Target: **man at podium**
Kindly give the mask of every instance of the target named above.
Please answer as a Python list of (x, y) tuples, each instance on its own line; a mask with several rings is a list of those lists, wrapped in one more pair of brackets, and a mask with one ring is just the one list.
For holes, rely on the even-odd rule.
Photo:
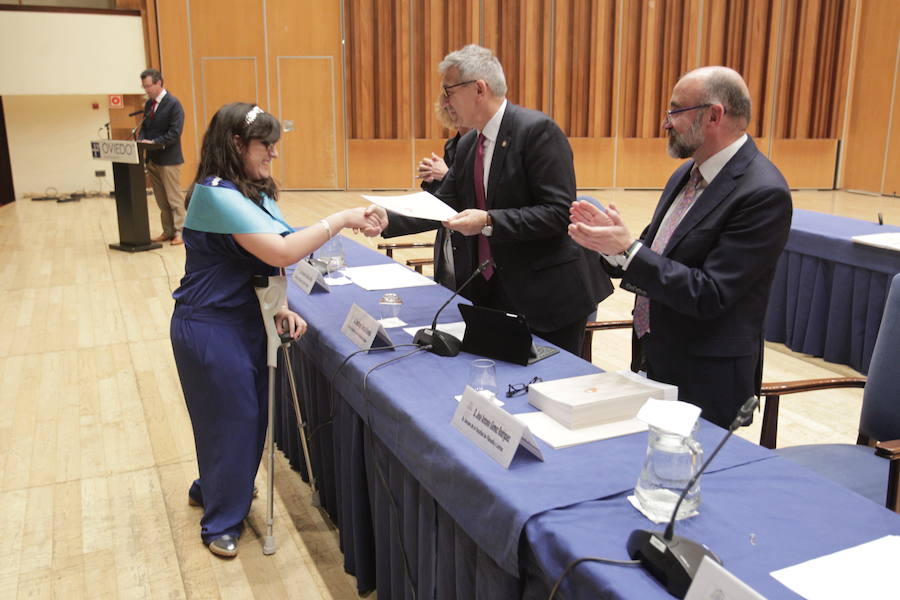
[(146, 167), (149, 174), (155, 198), (161, 214), (162, 232), (159, 236), (152, 238), (153, 242), (171, 241), (172, 246), (183, 244), (181, 235), (185, 214), (184, 194), (180, 186), (180, 176), (181, 166), (184, 162), (180, 140), (184, 123), (184, 111), (180, 101), (165, 90), (161, 72), (155, 69), (146, 69), (140, 75), (143, 88), (148, 96), (137, 138), (139, 142), (163, 144), (163, 148), (147, 151)]

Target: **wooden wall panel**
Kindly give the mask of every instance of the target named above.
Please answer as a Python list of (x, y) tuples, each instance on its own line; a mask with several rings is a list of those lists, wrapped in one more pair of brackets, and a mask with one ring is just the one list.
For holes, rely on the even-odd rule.
[(160, 62), (159, 67), (163, 75), (166, 87), (170, 91), (181, 101), (185, 111), (185, 123), (182, 135), (182, 148), (185, 160), (181, 173), (181, 183), (183, 188), (187, 188), (192, 182), (196, 174), (201, 139), (206, 126), (203, 122), (197, 123), (197, 103), (194, 93), (194, 64), (190, 50), (190, 33), (188, 27), (189, 21), (186, 3), (182, 0), (156, 0), (155, 7), (159, 25), (158, 30), (160, 54)]
[(852, 24), (847, 3), (843, 0), (799, 0), (783, 4), (781, 56), (776, 101), (776, 116), (772, 134), (777, 138), (829, 138), (839, 136), (843, 102), (821, 102), (822, 98), (843, 98), (847, 83), (850, 28)]
[(451, 133), (440, 125), (435, 117), (436, 105), (441, 93), (438, 65), (448, 53), (470, 43), (478, 43), (479, 7), (477, 0), (461, 0), (453, 2), (442, 0), (415, 0), (413, 5), (412, 66), (412, 113), (414, 137), (419, 138), (449, 137)]
[(891, 128), (889, 132), (884, 172), (884, 182), (880, 193), (895, 196), (900, 196), (900, 65), (895, 65), (893, 106), (891, 116)]
[(256, 57), (199, 57), (199, 114), (200, 122), (204, 124), (204, 130), (217, 110), (228, 103), (237, 101), (260, 104), (265, 108), (267, 103), (260, 97), (261, 89), (258, 85), (260, 66)]
[(283, 123), (287, 120), (293, 121), (293, 131), (285, 132), (282, 137), (279, 162), (280, 182), (283, 187), (293, 189), (339, 189), (337, 122), (335, 99), (338, 82), (333, 57), (314, 57), (276, 56), (277, 64), (276, 72), (279, 83), (276, 105)]
[(672, 159), (666, 152), (666, 140), (662, 138), (619, 138), (616, 165), (616, 177), (615, 186), (620, 188), (643, 189), (651, 189), (662, 188), (672, 173), (683, 160)]
[(347, 74), (349, 139), (409, 139), (411, 135), (410, 76), (410, 0), (345, 0), (345, 19), (347, 35)]
[(848, 189), (881, 192), (884, 172), (884, 158), (888, 148), (886, 125), (892, 107), (891, 96), (897, 71), (896, 63), (898, 40), (900, 36), (900, 10), (897, 3), (874, 0), (868, 0), (861, 3), (860, 30), (854, 72), (854, 84), (846, 138), (843, 149), (843, 170), (842, 187)]
[(620, 136), (624, 138), (643, 138), (660, 137), (662, 133), (661, 123), (663, 112), (668, 104), (670, 93), (679, 76), (685, 72), (691, 58), (694, 54), (689, 46), (690, 38), (683, 33), (696, 25), (691, 21), (693, 12), (688, 9), (689, 3), (682, 0), (658, 0), (654, 2), (643, 2), (639, 0), (623, 0), (623, 40), (621, 57), (622, 69), (620, 100)]
[[(511, 101), (552, 114), (573, 141), (580, 184), (592, 186), (651, 187), (674, 166), (665, 154), (660, 120), (678, 76), (703, 64), (725, 64), (742, 72), (750, 87), (754, 111), (749, 133), (787, 169), (791, 183), (810, 180), (819, 188), (826, 179), (831, 149), (841, 135), (847, 186), (877, 191), (898, 186), (892, 178), (900, 158), (900, 124), (885, 128), (892, 104), (890, 93), (900, 19), (900, 3), (883, 0), (436, 0), (340, 0), (331, 4), (305, 0), (155, 0), (145, 13), (158, 15), (160, 59), (170, 89), (184, 102), (188, 113), (184, 142), (190, 173), (211, 103), (255, 90), (259, 102), (274, 111), (316, 114), (316, 119), (291, 119), (298, 123), (316, 121), (315, 134), (327, 142), (323, 164), (305, 168), (316, 172), (313, 184), (285, 138), (284, 181), (299, 185), (404, 187), (416, 184), (410, 177), (420, 150), (450, 134), (434, 119), (433, 106), (439, 91), (438, 63), (448, 51), (474, 41), (495, 50), (505, 68)], [(280, 81), (278, 62), (290, 59), (332, 59), (333, 87), (318, 62), (302, 75), (316, 81), (315, 99), (296, 78), (300, 62), (288, 69), (291, 82)], [(852, 98), (846, 102), (851, 67), (856, 71)], [(347, 44), (341, 57), (341, 14)], [(860, 27), (858, 52), (853, 45), (855, 27)], [(229, 69), (217, 61), (228, 58), (236, 65)], [(253, 60), (257, 68), (251, 75), (245, 62)], [(296, 108), (286, 108), (298, 96)]]
[(550, 104), (550, 75), (552, 71), (551, 18), (552, 0), (530, 0), (524, 3), (517, 0), (483, 0), (484, 28), (482, 45), (492, 49), (502, 64), (509, 89), (507, 95), (511, 102), (548, 113), (552, 111)]
[(615, 16), (616, 0), (557, 0), (555, 16), (553, 86), (553, 110), (551, 115), (567, 135), (574, 137), (611, 137), (613, 128), (616, 87), (615, 82)]
[(775, 64), (778, 30), (777, 26), (778, 3), (767, 0), (737, 0), (730, 2), (709, 2), (705, 7), (698, 60), (691, 63), (691, 68), (707, 65), (723, 65), (734, 69), (743, 75), (750, 91), (753, 114), (748, 133), (756, 138), (765, 134), (770, 110), (766, 99), (768, 90), (773, 84), (769, 76)]
[(573, 149), (576, 178), (576, 183), (579, 188), (609, 188), (614, 186), (613, 166), (615, 161), (615, 140), (611, 138), (601, 138), (568, 138)]
[(283, 133), (280, 149), (281, 157), (278, 162), (279, 184), (285, 189), (345, 189), (346, 173), (343, 92), (343, 70), (340, 2), (323, 3), (318, 0), (266, 0), (269, 80), (271, 104), (270, 111), (283, 121), (293, 121), (294, 129)]
[(358, 140), (350, 139), (348, 143), (348, 162), (350, 166), (347, 187), (351, 189), (392, 189), (417, 187), (417, 183), (414, 179), (414, 145), (411, 140)]
[(834, 185), (838, 144), (836, 139), (774, 139), (772, 143), (772, 150), (770, 158), (782, 173), (791, 188), (833, 189)]

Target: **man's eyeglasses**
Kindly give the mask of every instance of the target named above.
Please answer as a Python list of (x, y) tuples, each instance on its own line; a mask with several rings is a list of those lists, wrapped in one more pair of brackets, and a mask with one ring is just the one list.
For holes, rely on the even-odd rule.
[(442, 85), (443, 91), (443, 96), (446, 98), (450, 98), (452, 94), (450, 92), (451, 89), (461, 86), (473, 83), (478, 80), (468, 80), (456, 84), (450, 85)]
[(528, 383), (510, 384), (509, 385), (506, 393), (506, 397), (509, 398), (519, 395), (526, 392), (531, 384), (538, 383), (542, 381), (542, 377), (534, 376)]
[(666, 124), (671, 121), (671, 117), (677, 114), (693, 110), (709, 107), (713, 105), (710, 103), (705, 103), (687, 107), (686, 107), (669, 110), (664, 111), (663, 123)]

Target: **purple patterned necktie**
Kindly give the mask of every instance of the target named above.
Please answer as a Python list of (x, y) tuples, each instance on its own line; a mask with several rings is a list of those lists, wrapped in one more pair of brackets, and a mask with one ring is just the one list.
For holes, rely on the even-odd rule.
[[(703, 182), (699, 169), (695, 167), (684, 189), (682, 196), (664, 219), (651, 245), (651, 250), (658, 253), (662, 253), (675, 230), (694, 201)], [(633, 322), (636, 335), (640, 338), (650, 331), (649, 316), (649, 298), (640, 295), (635, 297), (635, 304), (633, 312)]]
[[(484, 183), (484, 146), (486, 139), (483, 134), (479, 134), (476, 143), (476, 154), (474, 166), (474, 177), (476, 208), (480, 210), (486, 210), (486, 203)], [(491, 253), (489, 241), (483, 234), (478, 233), (478, 265), (491, 258)], [(489, 266), (481, 273), (486, 280), (490, 280), (494, 271), (493, 266)]]

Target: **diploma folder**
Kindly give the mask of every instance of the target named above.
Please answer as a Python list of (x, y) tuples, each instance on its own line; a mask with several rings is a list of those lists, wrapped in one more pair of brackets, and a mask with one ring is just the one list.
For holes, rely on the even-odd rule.
[(524, 316), (484, 307), (462, 304), (457, 305), (466, 325), (464, 337), (461, 350), (472, 354), (483, 356), (522, 365), (528, 365), (558, 353), (559, 349), (548, 346), (534, 346), (531, 333)]

